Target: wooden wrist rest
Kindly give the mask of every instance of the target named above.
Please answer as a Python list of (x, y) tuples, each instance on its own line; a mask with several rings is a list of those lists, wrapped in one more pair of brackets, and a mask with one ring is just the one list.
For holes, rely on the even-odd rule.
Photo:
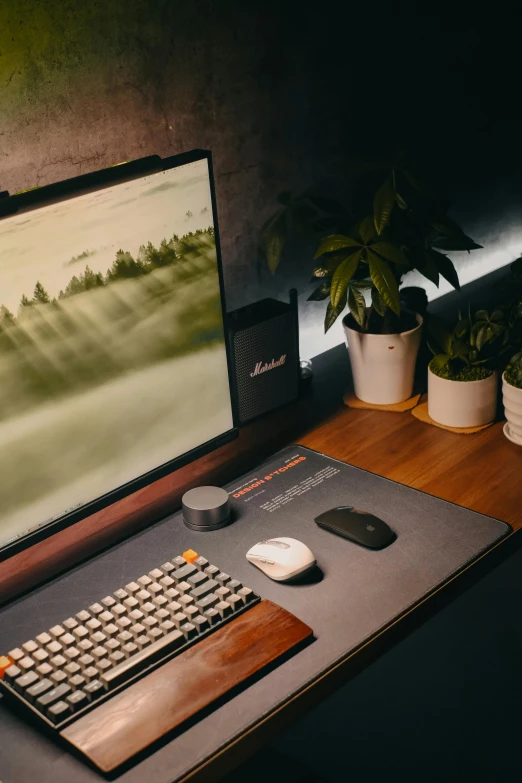
[(103, 772), (109, 773), (226, 694), (278, 659), (312, 638), (312, 630), (292, 614), (268, 600), (264, 600), (244, 613), (116, 695), (62, 730), (59, 735), (75, 747)]

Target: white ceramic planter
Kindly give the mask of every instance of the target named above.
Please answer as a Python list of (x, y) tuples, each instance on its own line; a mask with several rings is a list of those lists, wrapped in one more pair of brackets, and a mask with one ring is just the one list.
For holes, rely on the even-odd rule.
[(504, 430), (506, 437), (513, 442), (522, 446), (522, 389), (516, 387), (508, 383), (503, 374), (503, 383), (502, 387), (504, 408), (507, 421)]
[(496, 411), (498, 383), (496, 373), (485, 379), (474, 381), (455, 381), (442, 378), (436, 375), (428, 368), (428, 411), (431, 418), (437, 423), (453, 427), (471, 427), (484, 425), (494, 420)]
[(423, 319), (416, 313), (417, 326), (410, 330), (398, 334), (384, 335), (368, 334), (354, 330), (347, 324), (348, 318), (342, 319), (351, 365), (356, 396), (363, 401), (376, 404), (393, 404), (407, 399), (412, 395), (415, 364), (420, 345)]

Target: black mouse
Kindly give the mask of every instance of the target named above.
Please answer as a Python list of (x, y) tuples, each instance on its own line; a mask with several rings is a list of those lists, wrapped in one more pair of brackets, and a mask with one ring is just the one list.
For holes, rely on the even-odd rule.
[(376, 550), (385, 548), (396, 539), (396, 534), (384, 521), (372, 514), (350, 506), (342, 506), (326, 511), (314, 519), (318, 526), (365, 547)]

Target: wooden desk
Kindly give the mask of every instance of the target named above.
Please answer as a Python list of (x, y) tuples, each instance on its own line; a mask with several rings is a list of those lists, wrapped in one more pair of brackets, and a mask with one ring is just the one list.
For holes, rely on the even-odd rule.
[[(239, 439), (181, 471), (177, 477), (157, 482), (156, 494), (142, 490), (155, 514), (163, 513), (184, 488), (206, 479), (223, 481), (247, 470), (277, 448), (296, 440), (304, 445), (383, 476), (508, 522), (517, 531), (522, 525), (522, 451), (503, 437), (501, 423), (474, 435), (458, 435), (421, 423), (408, 413), (398, 414), (347, 409), (341, 402), (342, 394), (349, 382), (346, 352), (342, 346), (329, 352), (315, 362), (316, 377), (311, 393), (292, 408), (280, 411), (244, 429)], [(513, 533), (475, 562), (357, 651), (347, 657), (190, 774), (185, 780), (214, 781), (247, 758), (304, 711), (312, 707), (351, 678), (474, 581), (513, 551), (522, 537)], [(44, 562), (46, 554), (56, 558), (57, 547), (50, 538), (39, 553), (21, 554), (18, 570), (8, 561), (0, 565), (0, 581), (4, 575), (14, 591), (31, 583), (22, 567), (24, 562)], [(110, 520), (110, 508), (96, 521), (85, 521), (93, 551), (123, 536), (123, 527), (119, 526), (115, 533), (104, 532), (99, 520)], [(47, 576), (66, 565), (66, 556), (75, 563), (79, 558), (76, 527), (62, 532), (66, 548), (42, 574)], [(137, 493), (122, 503), (134, 513), (144, 495)], [(147, 524), (142, 517), (132, 516), (129, 532)]]

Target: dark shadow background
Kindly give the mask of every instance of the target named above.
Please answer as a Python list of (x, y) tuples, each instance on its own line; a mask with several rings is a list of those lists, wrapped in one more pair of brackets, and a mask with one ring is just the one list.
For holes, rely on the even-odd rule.
[[(315, 182), (329, 180), (333, 194), (348, 195), (352, 184), (345, 172), (346, 160), (406, 148), (421, 170), (454, 199), (454, 215), (486, 249), (466, 260), (468, 280), (508, 264), (522, 249), (520, 221), (522, 158), (519, 115), (521, 66), (518, 17), (498, 7), (456, 4), (322, 2), (309, 4), (287, 0), (110, 0), (4, 0), (0, 7), (0, 188), (13, 192), (153, 153), (165, 156), (198, 147), (214, 151), (228, 310), (270, 293), (282, 295), (295, 284), (304, 303), (311, 266), (310, 249), (305, 246), (285, 256), (280, 273), (273, 280), (258, 259), (258, 229), (274, 208), (276, 192), (286, 187), (295, 192)], [(254, 780), (261, 769), (275, 783), (279, 769), (287, 769), (285, 780), (381, 781), (513, 781), (522, 778), (517, 746), (521, 692), (520, 555), (514, 558), (291, 729), (234, 780)], [(322, 304), (301, 306), (306, 356), (321, 350)]]

